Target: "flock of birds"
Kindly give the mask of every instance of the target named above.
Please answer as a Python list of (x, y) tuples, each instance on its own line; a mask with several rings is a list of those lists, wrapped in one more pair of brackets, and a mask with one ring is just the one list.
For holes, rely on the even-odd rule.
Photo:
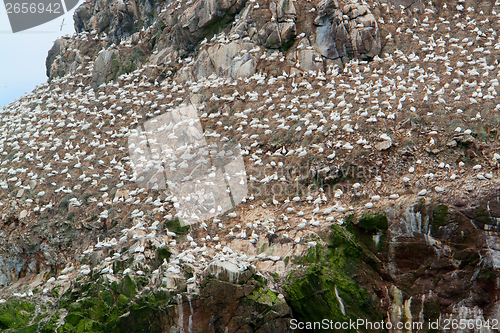
[[(181, 274), (183, 265), (189, 264), (199, 273), (208, 263), (228, 261), (243, 271), (252, 265), (256, 270), (283, 271), (285, 258), (317, 244), (317, 231), (333, 223), (341, 224), (345, 214), (384, 207), (386, 201), (415, 196), (434, 196), (440, 200), (481, 187), (494, 185), (498, 177), (496, 168), (500, 155), (494, 149), (469, 161), (463, 158), (455, 144), (461, 140), (480, 140), (480, 132), (500, 110), (498, 98), (500, 38), (497, 34), (497, 14), (484, 15), (462, 5), (440, 9), (446, 17), (439, 17), (434, 7), (427, 7), (424, 14), (414, 15), (387, 5), (374, 3), (372, 7), (391, 14), (379, 18), (380, 25), (395, 28), (384, 38), (393, 46), (407, 40), (409, 51), (394, 49), (369, 62), (353, 60), (343, 66), (325, 64), (324, 71), (300, 71), (294, 63), (286, 68), (282, 52), (259, 49), (261, 56), (258, 68), (269, 69), (279, 62), (279, 73), (259, 72), (250, 77), (233, 79), (212, 75), (194, 82), (181, 82), (171, 77), (160, 82), (148, 76), (158, 66), (150, 64), (102, 85), (95, 91), (90, 87), (92, 60), (87, 57), (75, 73), (54, 79), (0, 110), (0, 215), (4, 219), (12, 215), (36, 224), (42, 213), (54, 217), (64, 198), (82, 222), (95, 215), (101, 221), (117, 220), (119, 225), (108, 231), (108, 237), (76, 253), (81, 258), (102, 252), (104, 259), (94, 267), (69, 263), (57, 276), (45, 281), (45, 294), (57, 282), (92, 273), (114, 276), (113, 262), (134, 257), (133, 264), (118, 274), (148, 274), (165, 286)], [(200, 96), (195, 105), (207, 144), (236, 141), (243, 157), (248, 192), (234, 210), (191, 224), (191, 233), (184, 237), (164, 228), (163, 222), (179, 217), (178, 209), (190, 194), (171, 194), (159, 182), (137, 187), (139, 174), (133, 170), (137, 158), (131, 158), (130, 137), (141, 125), (189, 105), (193, 95)], [(339, 186), (311, 187), (311, 172), (327, 175), (344, 167), (346, 162), (366, 161), (365, 167), (375, 169)], [(153, 271), (149, 258), (154, 258), (154, 250), (165, 245), (172, 249), (173, 257)], [(271, 238), (290, 245), (283, 252), (257, 251)], [(170, 170), (180, 168), (192, 148), (186, 146), (175, 155), (179, 164), (162, 165)], [(79, 34), (80, 40), (99, 39), (99, 34)], [(406, 144), (412, 152), (403, 160), (400, 153)], [(196, 275), (186, 281), (192, 285), (199, 283)]]

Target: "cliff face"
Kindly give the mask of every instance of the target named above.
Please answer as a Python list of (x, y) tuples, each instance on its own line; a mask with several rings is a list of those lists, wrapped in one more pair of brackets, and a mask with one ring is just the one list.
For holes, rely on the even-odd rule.
[[(46, 60), (49, 81), (0, 111), (0, 330), (15, 332), (292, 332), (291, 320), (339, 322), (361, 318), (373, 322), (424, 323), (459, 319), (490, 321), (480, 332), (494, 332), (492, 320), (500, 318), (498, 158), (498, 86), (500, 46), (496, 5), (490, 2), (398, 2), (390, 3), (325, 1), (197, 1), (192, 2), (87, 1), (75, 13), (75, 36), (56, 40)], [(212, 200), (214, 216), (200, 220), (210, 209), (185, 212), (191, 201), (202, 200), (197, 191), (179, 196), (169, 178), (168, 190), (155, 176), (189, 167), (188, 160), (204, 165), (209, 157), (217, 167), (226, 151), (216, 151), (236, 142), (245, 168), (233, 176), (248, 188), (244, 199), (226, 212), (225, 203)], [(174, 129), (190, 123), (189, 137), (202, 137), (211, 152), (184, 146), (174, 150), (178, 137)], [(142, 131), (164, 119), (170, 132), (151, 141)], [(225, 182), (215, 173), (207, 191)], [(195, 110), (196, 117), (180, 120), (183, 110)], [(182, 182), (196, 178), (196, 168), (183, 175)], [(167, 156), (158, 166), (154, 161), (159, 150)], [(201, 221), (186, 226), (182, 221), (197, 218)], [(358, 331), (374, 331), (363, 325)]]
[[(377, 21), (368, 6), (355, 3), (340, 3), (332, 1), (324, 1), (318, 4), (318, 10), (311, 4), (297, 3), (292, 0), (259, 3), (250, 1), (189, 1), (185, 3), (155, 2), (90, 1), (85, 3), (74, 12), (75, 30), (82, 35), (80, 40), (58, 40), (50, 51), (47, 60), (47, 73), (49, 79), (73, 72), (82, 62), (82, 57), (94, 58), (98, 51), (104, 49), (95, 60), (93, 83), (99, 84), (115, 79), (118, 75), (132, 71), (146, 63), (164, 66), (172, 71), (178, 71), (177, 79), (183, 82), (215, 74), (233, 78), (250, 76), (266, 69), (261, 58), (266, 49), (273, 49), (282, 51), (287, 63), (300, 63), (300, 70), (323, 70), (325, 66), (344, 63), (354, 56), (369, 60), (381, 51), (381, 40)], [(103, 34), (104, 38), (88, 38), (88, 34)], [(296, 32), (300, 30), (312, 32), (306, 36)], [(292, 48), (296, 40), (300, 41), (297, 49)], [(66, 49), (74, 50), (74, 55), (67, 54)], [(181, 59), (191, 59), (183, 63)]]

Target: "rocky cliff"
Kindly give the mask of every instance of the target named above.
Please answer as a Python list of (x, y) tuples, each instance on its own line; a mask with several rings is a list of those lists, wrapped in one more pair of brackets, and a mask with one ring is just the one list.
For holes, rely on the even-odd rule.
[[(498, 85), (500, 48), (497, 4), (489, 1), (382, 2), (304, 1), (91, 1), (82, 4), (74, 14), (76, 35), (56, 40), (46, 59), (48, 82), (0, 110), (0, 330), (13, 332), (292, 332), (292, 320), (303, 322), (364, 320), (394, 324), (392, 331), (428, 331), (437, 319), (445, 331), (447, 319), (452, 332), (493, 332), (500, 315), (499, 250), (500, 209), (498, 167), (499, 116)], [(196, 179), (197, 167), (190, 170), (188, 160), (203, 166), (209, 158), (216, 167), (236, 150), (245, 167), (232, 176), (247, 190), (238, 200), (205, 202), (197, 190), (177, 195), (177, 185)], [(204, 141), (212, 150), (170, 146), (180, 138), (174, 130), (189, 123), (188, 136)], [(214, 172), (202, 192), (213, 189), (226, 179), (228, 190), (234, 191), (233, 182)], [(175, 170), (182, 178), (166, 185), (158, 178)], [(161, 127), (167, 133), (152, 140), (148, 135)], [(468, 319), (466, 328), (451, 325)], [(357, 331), (375, 331), (364, 324)], [(342, 331), (323, 327), (312, 331)], [(398, 323), (406, 324), (407, 329), (395, 329)], [(194, 201), (201, 203), (186, 214)], [(193, 110), (195, 116), (184, 119)]]

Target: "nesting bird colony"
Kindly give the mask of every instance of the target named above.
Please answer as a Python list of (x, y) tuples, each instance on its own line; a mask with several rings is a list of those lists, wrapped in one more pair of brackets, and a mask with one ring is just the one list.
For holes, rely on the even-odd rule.
[[(163, 80), (150, 74), (164, 69), (152, 63), (94, 89), (89, 86), (93, 61), (88, 59), (73, 73), (44, 84), (0, 110), (0, 217), (7, 226), (0, 236), (0, 248), (6, 248), (8, 242), (28, 242), (50, 226), (52, 238), (64, 243), (66, 229), (75, 232), (81, 242), (71, 254), (62, 245), (58, 253), (48, 251), (44, 260), (64, 266), (54, 277), (35, 279), (29, 287), (40, 287), (47, 293), (56, 285), (68, 286), (68, 282), (81, 275), (104, 274), (115, 280), (126, 274), (152, 276), (151, 283), (172, 289), (187, 264), (197, 273), (186, 282), (194, 292), (199, 281), (195, 276), (213, 262), (224, 262), (235, 271), (252, 267), (259, 272), (285, 274), (288, 265), (283, 258), (298, 256), (319, 241), (318, 233), (333, 223), (341, 224), (345, 216), (354, 212), (374, 211), (389, 204), (400, 204), (418, 197), (444, 202), (451, 198), (475, 198), (488, 189), (498, 187), (498, 144), (500, 53), (497, 5), (488, 16), (459, 1), (457, 5), (445, 5), (437, 11), (429, 7), (419, 16), (408, 15), (407, 11), (382, 4), (372, 4), (389, 15), (379, 19), (380, 26), (385, 29), (386, 50), (370, 62), (353, 60), (343, 66), (326, 64), (321, 71), (302, 71), (300, 62), (290, 63), (280, 51), (259, 49), (258, 73), (246, 78), (230, 79), (212, 75), (197, 81), (182, 82), (172, 74)], [(165, 226), (176, 218), (175, 203), (180, 200), (163, 189), (138, 187), (129, 156), (128, 137), (132, 130), (148, 120), (190, 104), (196, 106), (207, 142), (231, 141), (240, 145), (247, 177), (248, 195), (235, 209), (191, 225), (187, 235), (178, 234)], [(152, 272), (148, 263), (156, 250), (166, 246), (172, 251), (171, 260)], [(113, 262), (131, 259), (133, 264), (119, 272), (113, 272)], [(309, 48), (306, 34), (301, 34), (292, 48)], [(200, 47), (230, 42), (223, 34)], [(75, 38), (97, 40), (103, 36), (84, 33)], [(396, 49), (394, 40), (406, 40), (406, 49)], [(275, 246), (266, 251), (258, 252), (271, 238)], [(277, 74), (270, 74), (268, 68), (280, 68)], [(175, 66), (190, 66), (188, 59)], [(30, 295), (29, 289), (15, 295)]]

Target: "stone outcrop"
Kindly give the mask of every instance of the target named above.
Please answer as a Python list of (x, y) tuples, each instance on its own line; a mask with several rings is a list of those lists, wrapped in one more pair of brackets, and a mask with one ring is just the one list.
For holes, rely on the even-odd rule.
[(276, 49), (285, 47), (296, 38), (296, 24), (295, 22), (297, 14), (293, 0), (280, 0), (278, 1), (271, 1), (269, 7), (271, 14), (271, 21), (266, 24), (259, 30), (258, 35), (261, 41), (261, 44), (270, 49)]
[[(327, 0), (320, 2), (315, 16), (298, 14), (304, 8), (293, 0), (273, 0), (259, 4), (255, 2), (238, 0), (216, 1), (191, 1), (175, 6), (164, 2), (134, 1), (130, 2), (93, 0), (82, 4), (74, 13), (75, 29), (80, 38), (71, 41), (60, 39), (55, 43), (46, 60), (48, 79), (74, 72), (83, 62), (82, 57), (89, 57), (96, 63), (92, 79), (94, 88), (146, 63), (165, 66), (172, 72), (178, 73), (178, 79), (184, 81), (201, 78), (214, 74), (229, 78), (248, 77), (256, 73), (262, 53), (279, 51), (286, 60), (285, 64), (289, 66), (297, 64), (295, 71), (324, 70), (328, 61), (337, 60), (341, 64), (353, 57), (369, 60), (381, 52), (380, 34), (375, 17), (367, 6), (354, 2), (343, 3)], [(112, 54), (116, 61), (113, 67), (111, 57), (102, 65), (104, 54)], [(139, 45), (142, 55), (138, 56), (134, 48)], [(298, 20), (301, 27), (312, 27), (307, 31), (300, 31)], [(310, 48), (297, 49), (302, 43)], [(183, 59), (192, 59), (195, 61), (179, 62)], [(259, 48), (258, 52), (245, 52)]]
[(194, 4), (186, 9), (179, 17), (179, 26), (182, 30), (183, 37), (187, 39), (191, 45), (195, 45), (214, 28), (213, 25), (221, 24), (221, 20), (230, 21), (243, 7), (246, 1), (240, 0), (224, 0), (220, 1), (212, 0), (197, 0)]
[(104, 82), (108, 82), (111, 78), (109, 76), (113, 74), (111, 69), (112, 65), (112, 61), (116, 59), (116, 53), (112, 50), (107, 50), (100, 52), (94, 62), (92, 75), (92, 79), (95, 83), (98, 86)]
[(52, 47), (49, 51), (46, 60), (46, 74), (48, 78), (60, 76), (64, 73), (74, 73), (77, 69), (83, 62), (80, 50), (75, 50), (75, 52), (68, 52), (68, 50), (74, 43), (71, 39), (67, 37), (63, 37), (55, 41)]
[(99, 34), (106, 32), (112, 43), (119, 43), (121, 39), (125, 39), (141, 29), (152, 24), (155, 18), (155, 12), (154, 3), (147, 0), (143, 1), (103, 0), (97, 0), (84, 3), (75, 10), (74, 19), (75, 31), (78, 33), (85, 31), (89, 32), (94, 31)]
[(379, 34), (377, 21), (367, 6), (354, 2), (344, 4), (340, 3), (336, 0), (322, 0), (318, 7), (318, 15), (313, 22), (316, 28), (313, 45), (316, 50), (323, 56), (330, 59), (347, 59), (354, 56), (362, 58), (372, 58), (380, 53), (381, 49), (381, 39)]
[(199, 54), (192, 67), (193, 76), (197, 79), (208, 76), (214, 73), (222, 77), (227, 77), (234, 78), (251, 76), (255, 73), (258, 60), (258, 55), (260, 55), (260, 47), (257, 47), (252, 41), (238, 40), (234, 40), (226, 44), (216, 44), (202, 50)]

